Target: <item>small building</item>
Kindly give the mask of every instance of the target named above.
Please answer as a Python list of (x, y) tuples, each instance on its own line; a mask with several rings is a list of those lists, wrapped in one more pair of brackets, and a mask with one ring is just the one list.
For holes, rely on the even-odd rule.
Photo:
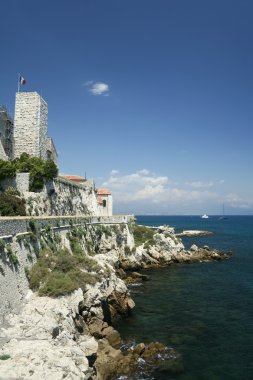
[(103, 216), (111, 216), (112, 214), (112, 195), (110, 191), (106, 189), (97, 189), (96, 193), (97, 197), (98, 206), (100, 215)]

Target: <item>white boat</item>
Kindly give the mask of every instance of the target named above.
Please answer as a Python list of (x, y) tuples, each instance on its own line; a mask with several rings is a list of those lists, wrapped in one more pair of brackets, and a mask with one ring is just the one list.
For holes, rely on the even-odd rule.
[(210, 217), (206, 214), (205, 214), (200, 217), (204, 219), (206, 219)]

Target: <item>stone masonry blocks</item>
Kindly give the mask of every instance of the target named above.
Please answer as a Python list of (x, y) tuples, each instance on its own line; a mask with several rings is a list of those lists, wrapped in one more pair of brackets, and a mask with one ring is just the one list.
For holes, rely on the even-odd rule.
[(15, 112), (14, 127), (14, 158), (19, 157), (24, 152), (28, 153), (28, 154), (46, 159), (47, 157), (47, 134), (48, 112), (47, 104), (41, 96), (36, 92), (20, 92), (16, 94)]

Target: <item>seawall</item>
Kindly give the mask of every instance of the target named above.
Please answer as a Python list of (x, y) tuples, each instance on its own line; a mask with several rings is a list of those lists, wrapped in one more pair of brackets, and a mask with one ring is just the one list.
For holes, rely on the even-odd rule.
[(83, 226), (86, 228), (96, 229), (103, 225), (110, 226), (117, 226), (118, 229), (127, 229), (127, 225), (135, 220), (133, 215), (115, 215), (110, 217), (90, 216), (74, 217), (74, 216), (28, 217), (0, 217), (0, 287), (1, 291), (0, 296), (0, 321), (3, 326), (5, 322), (5, 316), (10, 313), (18, 313), (27, 294), (29, 288), (26, 276), (26, 272), (36, 261), (37, 254), (43, 245), (44, 238), (49, 231), (55, 240), (60, 242), (61, 245), (69, 248), (69, 241), (67, 237), (68, 232), (76, 227)]

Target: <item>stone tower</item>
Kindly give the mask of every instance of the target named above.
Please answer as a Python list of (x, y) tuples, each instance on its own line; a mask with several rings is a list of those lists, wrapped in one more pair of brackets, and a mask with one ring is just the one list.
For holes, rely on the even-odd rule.
[(18, 92), (16, 95), (15, 109), (14, 126), (14, 147), (13, 158), (19, 157), (24, 151), (30, 155), (39, 157), (43, 159), (47, 159), (47, 136), (48, 114), (48, 108), (47, 104), (41, 96), (36, 92)]

